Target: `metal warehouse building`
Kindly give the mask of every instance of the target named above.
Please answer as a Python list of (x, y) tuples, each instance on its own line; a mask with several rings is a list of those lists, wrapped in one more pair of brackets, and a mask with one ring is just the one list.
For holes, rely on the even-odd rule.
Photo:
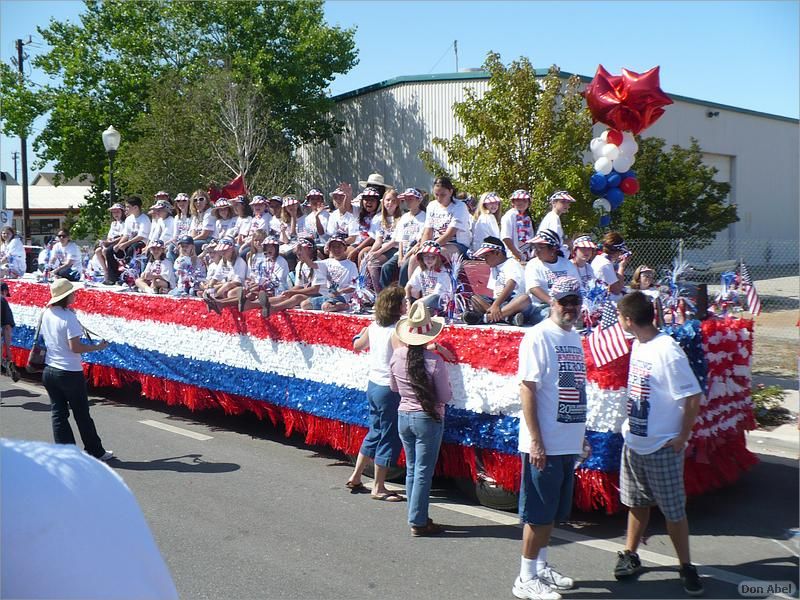
[[(717, 235), (721, 248), (749, 248), (750, 262), (760, 262), (771, 253), (771, 243), (797, 249), (800, 199), (800, 180), (798, 175), (800, 139), (798, 120), (670, 94), (675, 103), (667, 108), (664, 116), (643, 134), (665, 139), (668, 147), (673, 145), (688, 146), (692, 137), (696, 138), (704, 152), (705, 161), (718, 169), (718, 178), (731, 184), (730, 201), (738, 206), (739, 221)], [(306, 187), (322, 186), (329, 191), (341, 180), (355, 182), (373, 172), (379, 172), (397, 187), (431, 187), (432, 177), (417, 156), (422, 149), (434, 150), (430, 141), (435, 137), (448, 138), (464, 131), (452, 113), (453, 103), (465, 100), (465, 87), (480, 95), (488, 89), (489, 75), (481, 70), (447, 74), (399, 77), (336, 96), (336, 114), (345, 124), (345, 131), (336, 138), (336, 148), (325, 144), (302, 147), (298, 154), (306, 169)], [(436, 159), (446, 164), (445, 157), (437, 150)], [(591, 78), (581, 77), (585, 85)]]

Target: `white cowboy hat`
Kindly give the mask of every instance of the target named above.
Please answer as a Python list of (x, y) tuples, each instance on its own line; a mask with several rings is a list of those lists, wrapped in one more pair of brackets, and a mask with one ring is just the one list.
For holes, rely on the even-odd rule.
[(395, 332), (398, 338), (403, 342), (409, 345), (424, 345), (431, 342), (443, 331), (444, 321), (443, 317), (431, 317), (428, 309), (422, 300), (417, 300), (412, 304), (407, 317), (400, 320), (396, 325)]
[(379, 186), (383, 187), (387, 189), (394, 189), (392, 185), (384, 182), (384, 177), (377, 173), (371, 173), (366, 181), (362, 180), (358, 182), (360, 187), (365, 187), (369, 185), (375, 186)]
[(47, 304), (47, 307), (65, 298), (79, 289), (81, 289), (79, 285), (75, 284), (64, 278), (58, 278), (50, 285), (51, 297)]

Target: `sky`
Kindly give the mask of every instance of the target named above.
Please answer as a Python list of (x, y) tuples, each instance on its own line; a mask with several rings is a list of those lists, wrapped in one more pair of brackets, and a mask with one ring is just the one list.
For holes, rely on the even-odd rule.
[[(334, 95), (400, 76), (455, 72), (457, 64), (452, 42), (457, 41), (459, 69), (480, 67), (489, 51), (498, 52), (506, 63), (526, 55), (537, 69), (555, 64), (567, 72), (593, 77), (599, 63), (615, 74), (623, 67), (641, 72), (659, 64), (664, 92), (794, 118), (800, 114), (800, 0), (772, 1), (731, 1), (625, 2), (602, 1), (584, 2), (468, 1), (369, 1), (331, 0), (324, 5), (327, 23), (356, 30), (355, 39), (360, 62), (348, 73), (335, 78), (329, 89)], [(16, 56), (15, 39), (32, 36), (34, 44), (25, 48), (31, 55), (45, 50), (35, 28), (47, 25), (50, 19), (77, 21), (83, 2), (0, 0), (0, 61)], [(12, 152), (20, 150), (17, 138), (0, 138), (0, 169), (13, 173)], [(47, 123), (40, 119), (33, 128), (39, 132)], [(33, 72), (34, 81), (44, 82), (42, 75)], [(29, 140), (29, 167), (34, 159)]]

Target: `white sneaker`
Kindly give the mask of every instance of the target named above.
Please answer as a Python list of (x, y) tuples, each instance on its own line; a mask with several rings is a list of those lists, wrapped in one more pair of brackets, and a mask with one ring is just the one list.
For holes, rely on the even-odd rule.
[(557, 572), (553, 567), (548, 564), (546, 567), (538, 572), (538, 578), (552, 588), (559, 590), (566, 590), (574, 588), (574, 580)]
[(113, 451), (111, 451), (107, 450), (101, 457), (97, 457), (98, 460), (105, 462), (109, 460), (114, 457)]
[(515, 581), (512, 590), (513, 595), (517, 598), (531, 600), (561, 600), (562, 596), (551, 588), (548, 584), (538, 578), (534, 578), (526, 582), (522, 582), (519, 576)]

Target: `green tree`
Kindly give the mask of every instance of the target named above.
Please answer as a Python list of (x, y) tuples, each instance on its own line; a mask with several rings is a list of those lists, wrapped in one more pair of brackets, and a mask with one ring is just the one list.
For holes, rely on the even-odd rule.
[(567, 230), (585, 229), (597, 219), (592, 211), (588, 183), (592, 168), (583, 161), (592, 135), (590, 118), (580, 94), (580, 79), (574, 76), (564, 81), (555, 65), (542, 78), (524, 56), (506, 67), (497, 53), (489, 53), (483, 67), (490, 75), (489, 88), (481, 98), (473, 90), (466, 90), (465, 101), (454, 104), (453, 111), (464, 127), (466, 133), (447, 140), (436, 138), (432, 144), (443, 151), (449, 164), (454, 166), (452, 172), (436, 161), (431, 151), (423, 152), (420, 157), (433, 174), (449, 174), (460, 188), (476, 194), (494, 190), (507, 199), (511, 192), (522, 187), (531, 193), (533, 213), (540, 218), (549, 210), (547, 199), (555, 190), (566, 189), (579, 201), (564, 219)]
[(618, 229), (626, 239), (685, 239), (688, 246), (700, 247), (711, 242), (716, 233), (738, 220), (736, 206), (728, 203), (727, 198), (731, 188), (729, 184), (715, 180), (716, 169), (703, 163), (701, 149), (696, 139), (692, 139), (689, 149), (675, 145), (668, 151), (664, 150), (665, 142), (662, 138), (652, 138), (638, 139), (639, 147), (634, 167), (641, 186), (637, 195), (626, 197), (620, 208), (612, 213), (612, 227)]

